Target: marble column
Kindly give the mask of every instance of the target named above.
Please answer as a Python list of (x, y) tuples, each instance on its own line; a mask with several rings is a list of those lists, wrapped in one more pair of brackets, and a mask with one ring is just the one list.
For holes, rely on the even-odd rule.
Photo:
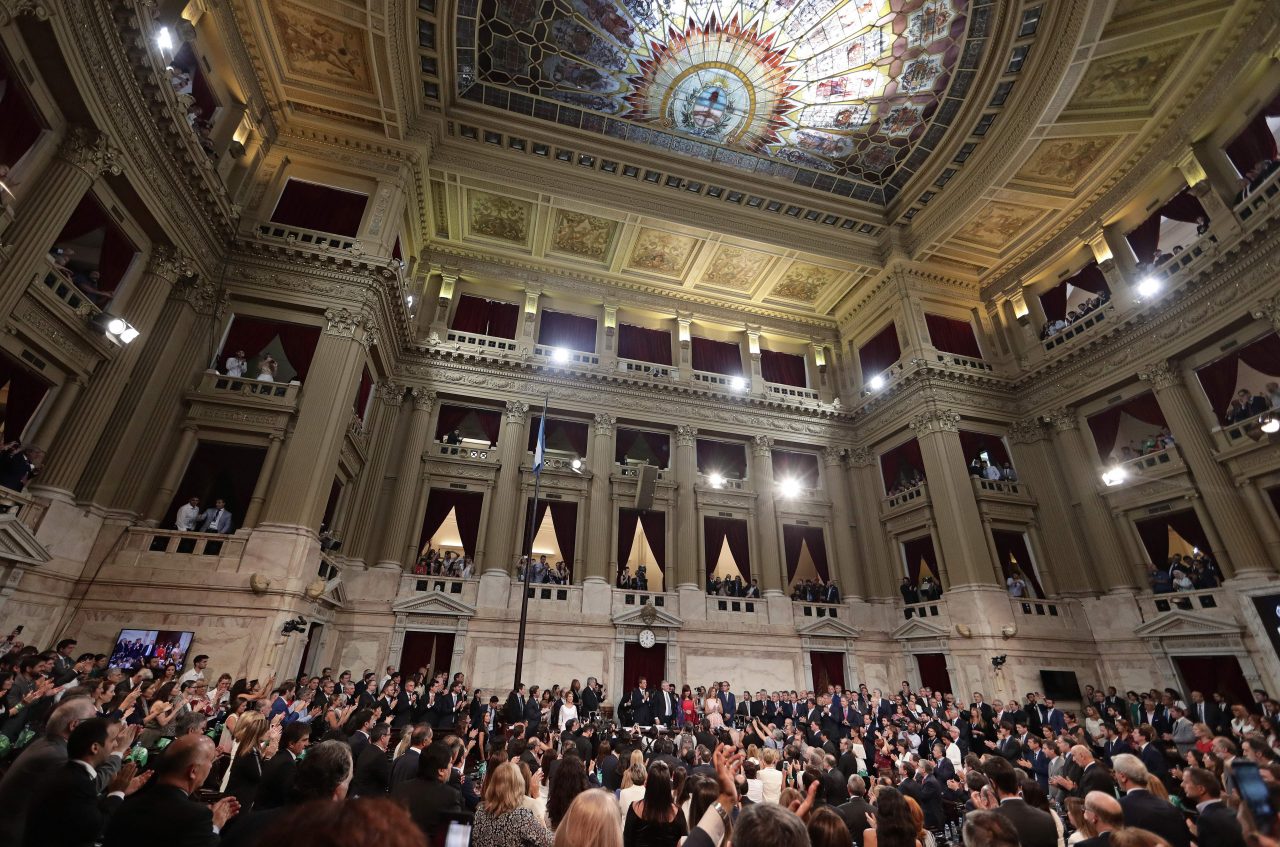
[(118, 175), (122, 172), (120, 153), (106, 137), (81, 127), (71, 127), (54, 158), (34, 180), (41, 187), (25, 196), (14, 221), (5, 231), (5, 241), (13, 247), (4, 265), (0, 267), (0, 315), (10, 315), (29, 284), (38, 273), (42, 278), (46, 256), (83, 197), (100, 175), (107, 173)]
[(389, 503), (383, 533), (383, 544), (378, 566), (411, 568), (413, 561), (401, 561), (414, 528), (415, 518), (420, 519), (422, 514), (416, 511), (417, 495), (423, 468), (423, 452), (427, 441), (430, 418), (436, 395), (422, 388), (411, 388), (408, 393), (413, 404), (404, 441), (400, 447), (398, 471)]
[(46, 445), (54, 443), (71, 410), (75, 406), (85, 384), (77, 377), (69, 375), (58, 389), (49, 412), (38, 422), (35, 433), (26, 440), (37, 444)]
[(842, 598), (862, 600), (867, 595), (862, 569), (855, 553), (854, 534), (855, 520), (843, 464), (843, 449), (828, 446), (823, 453), (824, 468), (823, 476), (832, 511), (830, 524), (835, 556), (835, 565), (830, 576), (838, 579)]
[(697, 430), (694, 426), (677, 426), (675, 435), (676, 449), (674, 468), (676, 482), (675, 539), (674, 572), (676, 585), (681, 588), (701, 589), (704, 582), (700, 579), (702, 555), (698, 547), (698, 515), (696, 491), (697, 473), (696, 446)]
[(391, 448), (401, 449), (397, 436), (400, 412), (405, 398), (405, 386), (390, 380), (378, 382), (375, 391), (376, 401), (373, 405), (368, 424), (370, 449), (368, 457), (355, 484), (353, 507), (354, 520), (344, 529), (343, 552), (347, 557), (359, 559), (366, 563), (376, 561), (382, 546), (374, 540), (380, 518), (378, 505), (382, 494), (386, 468)]
[(907, 423), (919, 441), (930, 496), (937, 522), (940, 547), (936, 552), (946, 563), (951, 589), (961, 585), (995, 585), (994, 566), (984, 536), (984, 531), (958, 433), (959, 413), (946, 410), (927, 410)]
[[(104, 454), (114, 451), (127, 421), (112, 415), (115, 409), (125, 398), (126, 389), (142, 356), (142, 344), (138, 343), (152, 332), (175, 282), (190, 271), (182, 255), (161, 246), (153, 253), (147, 266), (130, 291), (122, 295), (121, 311), (140, 332), (139, 338), (114, 350), (112, 357), (100, 365), (88, 381), (87, 388), (63, 425), (54, 449), (50, 451), (49, 467), (41, 482), (46, 487), (88, 495), (95, 490), (106, 463)], [(77, 486), (94, 456), (99, 459), (81, 486)], [(137, 410), (129, 406), (131, 415)]]
[(300, 398), (297, 424), (290, 436), (278, 480), (266, 505), (264, 522), (301, 527), (314, 531), (319, 528), (334, 475), (337, 460), (351, 420), (351, 412), (362, 369), (367, 358), (366, 342), (372, 329), (366, 316), (339, 306), (325, 311), (327, 324), (320, 336)]
[(610, 477), (614, 461), (615, 417), (606, 413), (597, 413), (595, 417), (590, 448), (589, 529), (586, 540), (585, 573), (578, 578), (582, 580), (612, 583), (612, 575), (608, 574), (612, 518), (612, 502), (610, 490)]
[(902, 558), (890, 551), (880, 518), (880, 506), (883, 496), (876, 456), (862, 447), (850, 451), (848, 463), (849, 484), (856, 523), (856, 536), (862, 567), (865, 571), (864, 581), (868, 597), (896, 597)]
[(269, 438), (269, 442), (242, 524), (242, 528), (253, 528), (257, 523), (273, 477), (283, 439), (282, 435), (272, 433)]
[(500, 438), (500, 462), (490, 516), (488, 532), (490, 555), (480, 565), (485, 573), (497, 572), (507, 576), (513, 575), (519, 548), (516, 537), (524, 509), (520, 496), (521, 480), (521, 467), (527, 451), (525, 431), (529, 406), (520, 401), (507, 401), (506, 414)]
[(183, 427), (175, 450), (171, 456), (170, 462), (162, 480), (153, 497), (150, 508), (147, 513), (152, 520), (159, 524), (167, 523), (171, 516), (165, 514), (197, 445), (197, 428), (193, 423)]
[(1260, 489), (1257, 480), (1245, 480), (1236, 482), (1252, 519), (1268, 552), (1270, 561), (1273, 567), (1280, 568), (1280, 525), (1266, 502), (1266, 496)]
[(780, 555), (779, 532), (776, 504), (777, 492), (773, 474), (772, 460), (773, 440), (770, 436), (755, 435), (751, 446), (752, 452), (751, 476), (756, 499), (756, 537), (759, 549), (753, 551), (753, 576), (758, 577), (763, 596), (782, 596), (786, 580), (783, 561)]
[(1270, 573), (1272, 568), (1257, 532), (1240, 506), (1231, 477), (1215, 456), (1211, 437), (1184, 382), (1182, 374), (1176, 363), (1160, 361), (1139, 372), (1140, 379), (1151, 384), (1158, 403), (1181, 454), (1192, 472), (1211, 523), (1203, 528), (1207, 533), (1216, 531), (1222, 540), (1222, 550), (1214, 549), (1213, 554), (1225, 577), (1250, 573)]
[(1079, 420), (1074, 408), (1060, 408), (1048, 414), (1055, 431), (1058, 466), (1066, 475), (1068, 489), (1071, 493), (1084, 537), (1089, 540), (1089, 549), (1086, 557), (1097, 569), (1096, 575), (1101, 589), (1111, 591), (1126, 589), (1131, 590), (1146, 586), (1145, 568), (1138, 562), (1133, 562), (1124, 552), (1110, 508), (1098, 491), (1096, 452), (1086, 441), (1079, 428)]

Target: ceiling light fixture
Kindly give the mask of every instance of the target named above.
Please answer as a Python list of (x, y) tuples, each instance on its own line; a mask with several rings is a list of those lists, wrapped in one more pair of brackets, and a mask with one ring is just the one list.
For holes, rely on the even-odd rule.
[(123, 344), (129, 344), (141, 335), (139, 330), (120, 317), (104, 313), (99, 313), (93, 317), (91, 323), (107, 336), (110, 340)]

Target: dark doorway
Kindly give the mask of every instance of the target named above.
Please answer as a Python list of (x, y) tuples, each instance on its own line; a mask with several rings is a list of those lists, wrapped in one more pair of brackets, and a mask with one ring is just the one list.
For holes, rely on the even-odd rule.
[(400, 671), (403, 679), (425, 667), (427, 671), (427, 679), (438, 673), (450, 674), (454, 645), (454, 633), (424, 632), (406, 632), (401, 654)]
[(928, 687), (937, 692), (952, 692), (951, 683), (947, 669), (946, 655), (939, 653), (917, 653), (915, 656), (919, 670), (921, 685)]
[(199, 497), (201, 509), (213, 508), (216, 499), (223, 499), (232, 516), (232, 529), (238, 529), (241, 525), (259, 475), (265, 452), (265, 447), (226, 444), (202, 440), (198, 445), (162, 521), (162, 527), (173, 527), (178, 507), (193, 497)]
[(1251, 706), (1253, 702), (1250, 687), (1241, 670), (1238, 659), (1231, 655), (1173, 657), (1174, 661), (1187, 688), (1180, 693), (1183, 700), (1189, 700), (1189, 691), (1198, 690), (1205, 694), (1206, 700), (1211, 700), (1211, 693), (1216, 691), (1224, 694), (1230, 703), (1241, 703)]
[(844, 654), (839, 652), (819, 651), (810, 651), (810, 661), (813, 678), (813, 690), (816, 692), (825, 692), (827, 685), (834, 685), (845, 686), (844, 663)]
[(638, 643), (625, 643), (624, 648), (623, 690), (628, 694), (637, 686), (639, 678), (645, 677), (649, 691), (656, 691), (659, 684), (665, 677), (667, 653), (665, 644), (658, 644), (650, 648), (641, 647)]
[(304, 673), (309, 673), (308, 666), (313, 651), (319, 643), (324, 624), (312, 622), (310, 623), (304, 648), (297, 669), (295, 678)]

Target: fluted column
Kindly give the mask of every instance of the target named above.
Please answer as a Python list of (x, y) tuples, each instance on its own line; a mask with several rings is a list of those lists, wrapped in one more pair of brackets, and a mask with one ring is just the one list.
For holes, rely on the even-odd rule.
[(1256, 526), (1273, 565), (1280, 566), (1280, 525), (1265, 501), (1265, 496), (1260, 490), (1256, 480), (1244, 480), (1236, 483)]
[(590, 458), (589, 531), (587, 538), (584, 580), (608, 581), (609, 543), (611, 539), (612, 507), (610, 488), (610, 477), (614, 458), (615, 418), (607, 413), (596, 413), (594, 421)]
[(177, 487), (197, 446), (197, 427), (193, 424), (188, 424), (182, 428), (178, 443), (162, 480), (154, 495), (147, 515), (154, 522), (165, 525), (171, 517), (163, 513), (172, 500)]
[(59, 388), (49, 411), (38, 423), (35, 433), (26, 440), (37, 444), (46, 445), (54, 443), (71, 410), (75, 406), (85, 384), (76, 376), (69, 376)]
[(400, 410), (405, 397), (405, 386), (388, 379), (377, 384), (375, 394), (377, 401), (370, 416), (370, 453), (356, 483), (353, 506), (354, 521), (344, 529), (344, 552), (349, 557), (358, 558), (366, 562), (376, 559), (381, 550), (381, 545), (373, 541), (379, 516), (378, 502), (382, 493), (384, 476), (389, 454), (393, 447), (400, 448), (396, 438)]
[(1146, 576), (1141, 564), (1125, 554), (1109, 507), (1097, 489), (1096, 463), (1092, 457), (1097, 454), (1087, 443), (1079, 429), (1079, 420), (1074, 409), (1062, 408), (1049, 413), (1055, 432), (1055, 444), (1058, 454), (1058, 467), (1064, 471), (1085, 538), (1089, 539), (1088, 559), (1097, 566), (1097, 577), (1102, 588), (1107, 590), (1132, 589), (1146, 585)]
[(842, 597), (861, 599), (867, 595), (861, 566), (855, 554), (854, 533), (855, 520), (844, 470), (843, 449), (828, 446), (823, 452), (825, 485), (832, 507), (830, 526), (834, 544), (835, 564), (833, 575), (837, 577)]
[(1216, 531), (1221, 538), (1222, 550), (1214, 549), (1214, 556), (1225, 577), (1251, 572), (1268, 572), (1273, 569), (1255, 528), (1239, 505), (1234, 485), (1225, 468), (1217, 461), (1209, 433), (1197, 410), (1177, 365), (1162, 360), (1139, 372), (1140, 379), (1151, 384), (1158, 403), (1180, 452), (1192, 471), (1211, 524), (1203, 528), (1208, 532)]
[(414, 517), (421, 517), (416, 511), (418, 489), (421, 481), (424, 449), (426, 445), (429, 419), (437, 395), (422, 388), (411, 388), (408, 393), (413, 403), (406, 434), (399, 457), (399, 466), (384, 525), (382, 551), (378, 565), (396, 567), (413, 565), (410, 561), (400, 561), (405, 555), (406, 544), (413, 543), (408, 540), (413, 529)]
[(256, 526), (264, 502), (267, 496), (275, 470), (284, 436), (274, 433), (269, 436), (269, 443), (260, 468), (259, 473), (244, 516), (242, 527), (250, 529)]
[[(99, 366), (88, 382), (87, 388), (62, 427), (55, 448), (50, 453), (49, 469), (42, 482), (47, 487), (88, 495), (93, 492), (107, 463), (107, 456), (116, 446), (128, 420), (113, 416), (113, 411), (124, 398), (125, 390), (142, 356), (141, 339), (149, 336), (175, 283), (190, 271), (184, 258), (175, 251), (161, 247), (155, 250), (145, 270), (123, 298), (121, 313), (141, 332), (138, 339), (115, 350), (113, 356)], [(80, 486), (82, 474), (86, 477)]]
[(351, 419), (351, 409), (367, 353), (364, 345), (372, 330), (367, 317), (345, 308), (333, 308), (325, 311), (326, 325), (319, 338), (299, 404), (298, 421), (290, 437), (279, 478), (266, 505), (264, 522), (318, 529), (332, 482), (338, 457)]
[(871, 597), (897, 597), (897, 585), (902, 568), (901, 557), (893, 554), (888, 548), (880, 517), (880, 504), (883, 494), (875, 456), (863, 447), (850, 451), (848, 461), (849, 486), (856, 523), (856, 537), (867, 595)]
[(697, 428), (692, 426), (682, 425), (677, 427), (675, 436), (676, 448), (674, 471), (677, 485), (675, 519), (675, 582), (678, 587), (700, 588), (701, 556), (698, 549), (698, 516), (696, 494), (697, 469), (696, 452)]
[(934, 506), (940, 544), (937, 554), (945, 560), (951, 587), (973, 584), (989, 585), (995, 582), (994, 564), (984, 537), (984, 531), (958, 433), (959, 415), (952, 410), (929, 410), (913, 418), (908, 424), (919, 441), (931, 501)]
[(485, 573), (493, 571), (512, 576), (518, 548), (516, 536), (519, 519), (525, 512), (520, 502), (521, 468), (527, 449), (525, 430), (529, 406), (521, 401), (507, 401), (506, 414), (500, 438), (500, 462), (490, 516), (488, 536), (491, 553), (481, 565)]
[(756, 534), (759, 550), (753, 551), (758, 563), (752, 568), (754, 576), (757, 572), (763, 595), (782, 595), (786, 577), (779, 549), (779, 532), (776, 505), (776, 494), (772, 463), (773, 440), (770, 436), (756, 435), (752, 443), (752, 481), (756, 497)]
[(9, 315), (42, 265), (55, 241), (83, 197), (100, 175), (108, 172), (118, 175), (122, 172), (119, 152), (105, 136), (74, 126), (64, 139), (54, 158), (37, 178), (40, 188), (24, 197), (16, 219), (5, 231), (5, 241), (13, 246), (6, 263), (0, 267), (0, 315)]

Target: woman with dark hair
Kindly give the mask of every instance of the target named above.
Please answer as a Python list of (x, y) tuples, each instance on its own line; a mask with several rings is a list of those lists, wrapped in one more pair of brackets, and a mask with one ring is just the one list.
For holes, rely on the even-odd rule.
[(546, 812), (547, 819), (551, 829), (554, 833), (575, 798), (581, 793), (589, 788), (585, 767), (580, 758), (575, 755), (567, 755), (561, 760), (549, 785)]
[(687, 834), (686, 820), (674, 802), (670, 769), (665, 763), (659, 761), (651, 763), (646, 776), (644, 798), (628, 807), (624, 828), (624, 847), (676, 847), (679, 839)]
[(812, 847), (847, 847), (853, 842), (848, 828), (842, 818), (831, 807), (825, 806), (813, 811), (808, 818), (806, 826)]
[(917, 836), (917, 829), (904, 795), (895, 788), (885, 786), (878, 791), (875, 798), (876, 812), (872, 817), (874, 824), (863, 832), (862, 847), (919, 847)]

